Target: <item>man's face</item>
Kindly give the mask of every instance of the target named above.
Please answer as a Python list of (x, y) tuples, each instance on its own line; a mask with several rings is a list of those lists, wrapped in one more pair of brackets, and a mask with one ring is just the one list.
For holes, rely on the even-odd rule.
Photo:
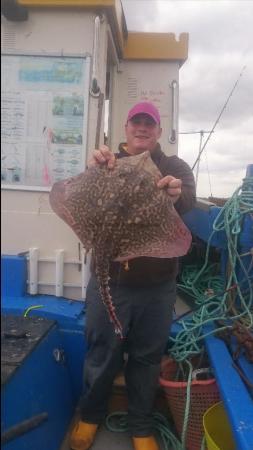
[(136, 114), (132, 119), (128, 121), (125, 127), (126, 138), (128, 147), (128, 152), (133, 155), (139, 154), (145, 151), (152, 151), (156, 146), (157, 142), (161, 135), (162, 131), (159, 124), (156, 123), (149, 115), (145, 114)]

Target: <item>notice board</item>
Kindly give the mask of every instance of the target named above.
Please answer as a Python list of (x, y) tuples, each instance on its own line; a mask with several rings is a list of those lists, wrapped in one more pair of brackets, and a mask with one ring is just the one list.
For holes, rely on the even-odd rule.
[(1, 182), (3, 188), (45, 191), (49, 191), (53, 183), (59, 180), (73, 176), (83, 171), (85, 167), (88, 114), (90, 57), (33, 56), (29, 55), (1, 55), (2, 84), (1, 103)]

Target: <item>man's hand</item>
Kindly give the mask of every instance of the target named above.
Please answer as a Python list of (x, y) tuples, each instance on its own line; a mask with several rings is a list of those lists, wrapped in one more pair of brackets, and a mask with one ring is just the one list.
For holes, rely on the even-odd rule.
[(168, 175), (159, 180), (157, 184), (159, 188), (167, 188), (167, 191), (171, 199), (173, 204), (175, 204), (179, 198), (181, 194), (182, 181), (170, 175)]
[(116, 159), (114, 154), (111, 151), (106, 145), (101, 145), (99, 149), (94, 150), (90, 159), (88, 162), (88, 168), (93, 166), (97, 164), (107, 164), (108, 168), (113, 169), (115, 164)]

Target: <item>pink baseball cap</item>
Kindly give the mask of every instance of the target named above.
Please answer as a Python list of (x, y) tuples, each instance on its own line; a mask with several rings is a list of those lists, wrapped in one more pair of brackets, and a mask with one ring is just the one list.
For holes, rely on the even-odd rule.
[(141, 102), (136, 104), (129, 110), (127, 118), (127, 121), (131, 120), (135, 115), (140, 114), (146, 114), (150, 116), (157, 124), (160, 124), (160, 115), (158, 110), (152, 103), (148, 102)]

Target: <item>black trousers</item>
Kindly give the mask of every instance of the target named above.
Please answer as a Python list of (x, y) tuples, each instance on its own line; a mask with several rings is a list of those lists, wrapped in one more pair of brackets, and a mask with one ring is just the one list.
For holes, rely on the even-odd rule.
[(164, 353), (169, 334), (176, 294), (175, 289), (176, 285), (175, 281), (169, 281), (147, 287), (111, 286), (111, 293), (118, 317), (123, 327), (125, 339), (121, 340), (115, 335), (113, 326), (100, 296), (96, 279), (92, 276), (87, 289), (86, 330), (86, 336), (88, 344), (88, 350), (84, 367), (84, 392), (81, 402), (81, 420), (91, 423), (101, 423), (107, 412), (107, 404), (111, 391), (114, 378), (122, 368), (124, 352), (128, 354), (125, 370), (125, 375), (128, 398), (128, 425), (133, 436), (149, 436), (152, 432), (152, 411), (156, 393), (159, 375), (161, 359)]

